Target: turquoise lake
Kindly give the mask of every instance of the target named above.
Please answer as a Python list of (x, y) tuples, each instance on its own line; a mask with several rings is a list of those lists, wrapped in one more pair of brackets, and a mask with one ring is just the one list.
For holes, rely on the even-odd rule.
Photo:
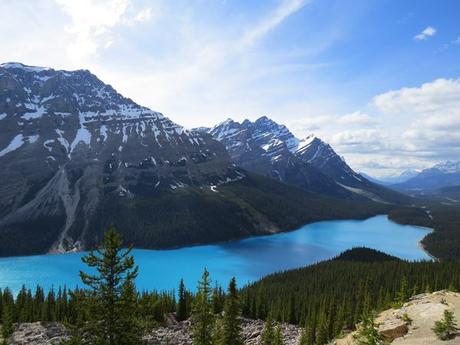
[[(164, 289), (170, 290), (176, 288), (180, 279), (184, 278), (187, 287), (193, 290), (205, 266), (210, 271), (212, 279), (225, 287), (232, 276), (236, 276), (240, 285), (253, 281), (266, 275), (277, 271), (300, 267), (333, 257), (345, 250), (357, 246), (364, 246), (380, 250), (404, 259), (413, 260), (429, 260), (430, 256), (420, 247), (419, 242), (431, 230), (418, 227), (399, 225), (388, 220), (387, 216), (382, 215), (363, 220), (350, 220), (324, 221), (306, 225), (294, 231), (268, 236), (257, 237), (215, 245), (207, 245), (168, 250), (133, 250), (140, 272), (137, 282), (139, 290)], [(78, 271), (85, 268), (81, 261), (82, 253), (0, 258), (0, 287), (9, 287), (16, 292), (23, 284), (32, 288), (38, 284), (46, 288), (61, 286), (74, 287), (80, 284)]]

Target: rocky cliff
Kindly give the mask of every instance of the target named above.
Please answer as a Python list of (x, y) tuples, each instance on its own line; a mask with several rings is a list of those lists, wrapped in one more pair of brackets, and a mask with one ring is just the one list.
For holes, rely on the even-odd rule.
[[(460, 334), (449, 340), (444, 341), (437, 339), (432, 330), (435, 322), (441, 320), (446, 309), (453, 311), (457, 320), (460, 320), (460, 293), (444, 291), (439, 291), (434, 293), (417, 295), (413, 297), (399, 309), (390, 309), (381, 313), (375, 321), (380, 324), (379, 331), (391, 344), (406, 345), (441, 345), (460, 344)], [(345, 338), (339, 339), (334, 342), (335, 345), (357, 345), (353, 338), (353, 334), (349, 334)]]

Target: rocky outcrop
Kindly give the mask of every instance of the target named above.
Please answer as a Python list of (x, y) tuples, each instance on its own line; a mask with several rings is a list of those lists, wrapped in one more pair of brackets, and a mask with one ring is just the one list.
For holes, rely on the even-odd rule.
[(16, 325), (14, 334), (12, 336), (9, 340), (8, 344), (15, 345), (55, 345), (59, 344), (64, 340), (68, 339), (68, 332), (62, 324), (51, 322), (47, 323), (41, 322), (36, 322), (34, 323), (28, 323)]
[[(441, 345), (460, 344), (460, 334), (455, 338), (445, 341), (438, 340), (432, 330), (435, 322), (443, 318), (443, 314), (446, 309), (453, 311), (456, 318), (460, 320), (460, 293), (444, 291), (439, 291), (429, 294), (422, 294), (414, 296), (399, 309), (390, 309), (381, 313), (376, 320), (379, 324), (379, 331), (391, 344), (406, 345)], [(353, 339), (353, 334), (349, 334), (344, 338), (336, 340), (334, 344), (339, 345), (356, 345)]]
[[(27, 323), (18, 325), (8, 344), (13, 345), (55, 345), (68, 338), (68, 332), (62, 324), (54, 323), (38, 323)], [(192, 341), (190, 331), (190, 320), (178, 323), (173, 323), (166, 327), (159, 327), (143, 338), (148, 345), (163, 345), (167, 344), (176, 345), (192, 345)], [(264, 326), (264, 322), (260, 320), (243, 319), (243, 337), (245, 345), (259, 345), (261, 342), (261, 337)], [(284, 340), (286, 345), (297, 345), (300, 335), (300, 328), (287, 324), (282, 324), (281, 327)]]
[[(146, 337), (147, 343), (151, 345), (177, 344), (178, 345), (192, 345), (192, 341), (190, 335), (190, 321), (185, 321), (172, 326), (164, 327), (160, 327)], [(261, 344), (261, 337), (264, 327), (264, 322), (260, 320), (243, 319), (243, 340), (246, 345), (257, 345)], [(281, 324), (281, 328), (284, 339), (285, 345), (297, 345), (300, 337), (300, 328), (293, 325), (285, 324)]]

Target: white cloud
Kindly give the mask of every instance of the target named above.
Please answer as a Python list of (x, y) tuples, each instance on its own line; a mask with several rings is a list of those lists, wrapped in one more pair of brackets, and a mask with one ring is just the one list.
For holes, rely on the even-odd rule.
[(430, 26), (429, 26), (426, 28), (420, 33), (415, 36), (414, 37), (415, 40), (426, 40), (426, 39), (435, 35), (437, 31), (434, 27)]
[(450, 114), (459, 114), (460, 104), (460, 79), (438, 79), (432, 82), (424, 83), (421, 87), (405, 88), (395, 91), (391, 91), (375, 96), (372, 101), (375, 106), (380, 110), (385, 113), (399, 114), (404, 113), (421, 114), (426, 115), (436, 113), (444, 117)]
[(110, 36), (111, 30), (120, 25), (133, 25), (137, 22), (142, 22), (150, 19), (152, 15), (152, 9), (148, 7), (140, 10), (135, 16), (131, 17), (126, 15), (128, 7), (131, 5), (131, 0), (55, 0), (65, 14), (69, 16), (71, 20), (70, 24), (66, 25), (65, 30), (72, 38), (67, 47), (69, 59), (79, 63), (86, 62), (91, 57), (96, 54), (101, 47), (106, 48), (110, 47), (113, 42)]
[(372, 117), (367, 114), (360, 111), (354, 111), (356, 112), (349, 113), (342, 116), (337, 119), (337, 120), (340, 124), (353, 125), (370, 125), (375, 123), (375, 121)]
[(287, 18), (291, 15), (299, 10), (306, 5), (307, 1), (305, 0), (282, 0), (280, 6), (276, 7), (274, 11), (268, 16), (261, 21), (254, 27), (247, 31), (242, 38), (242, 43), (245, 45), (251, 45), (268, 33), (273, 30), (279, 25)]

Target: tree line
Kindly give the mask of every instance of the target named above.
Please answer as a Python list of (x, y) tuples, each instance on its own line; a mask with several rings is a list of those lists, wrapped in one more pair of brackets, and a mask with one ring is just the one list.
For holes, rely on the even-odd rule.
[(0, 318), (4, 340), (11, 336), (14, 322), (56, 321), (64, 323), (71, 330), (72, 336), (67, 345), (95, 344), (120, 345), (141, 344), (143, 335), (165, 322), (165, 316), (174, 315), (180, 321), (191, 319), (194, 345), (243, 345), (241, 316), (265, 320), (265, 328), (262, 335), (262, 345), (283, 345), (283, 339), (279, 322), (296, 324), (303, 327), (299, 345), (321, 345), (345, 331), (352, 330), (358, 322), (368, 320), (373, 313), (395, 305), (400, 305), (414, 294), (448, 288), (452, 290), (460, 290), (460, 262), (408, 262), (371, 250), (360, 248), (348, 251), (335, 259), (304, 268), (273, 274), (238, 291), (235, 277), (230, 281), (227, 290), (212, 284), (209, 272), (205, 270), (195, 293), (188, 290), (182, 279), (177, 292), (138, 292), (134, 283), (139, 271), (129, 249), (123, 249), (121, 236), (115, 230), (108, 230), (100, 248), (90, 252), (83, 259), (93, 274), (79, 272), (86, 289), (51, 289), (46, 292), (39, 286), (33, 291), (23, 287), (15, 298), (9, 289), (0, 290)]

